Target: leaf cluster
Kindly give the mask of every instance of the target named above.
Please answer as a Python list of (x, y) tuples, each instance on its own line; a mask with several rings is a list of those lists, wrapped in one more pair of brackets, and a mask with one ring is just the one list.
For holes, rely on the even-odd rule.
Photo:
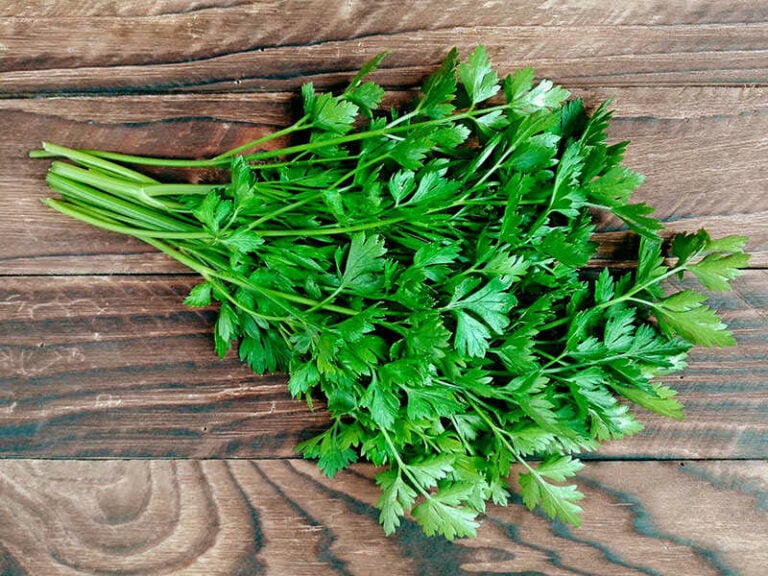
[[(418, 98), (400, 110), (380, 110), (384, 89), (366, 78), (382, 60), (374, 59), (340, 94), (318, 93), (310, 83), (302, 88), (303, 117), (279, 134), (294, 137), (290, 147), (258, 151), (263, 139), (211, 159), (207, 165), (228, 166), (231, 179), (226, 185), (161, 184), (125, 166), (125, 162), (150, 164), (162, 161), (49, 146), (45, 149), (72, 162), (54, 164), (48, 182), (64, 199), (49, 201), (54, 208), (98, 226), (139, 237), (200, 273), (203, 278), (185, 300), (189, 306), (220, 306), (214, 332), (216, 350), (222, 357), (232, 349), (257, 372), (287, 372), (289, 393), (313, 405), (321, 400), (332, 418), (328, 429), (298, 447), (330, 477), (360, 459), (382, 467), (376, 480), (382, 491), (377, 505), (385, 532), (394, 532), (408, 513), (427, 534), (453, 538), (473, 535), (488, 502), (507, 503), (510, 473), (517, 473), (523, 502), (563, 521), (578, 525), (582, 495), (570, 480), (582, 466), (576, 455), (641, 430), (630, 404), (673, 418), (682, 418), (681, 404), (659, 378), (683, 368), (690, 345), (721, 346), (733, 344), (733, 337), (697, 290), (665, 292), (665, 279), (689, 273), (710, 290), (724, 290), (747, 264), (743, 237), (712, 240), (705, 231), (675, 237), (671, 249), (675, 264), (666, 264), (651, 207), (630, 200), (643, 177), (621, 165), (626, 143), (608, 144), (606, 134), (611, 115), (606, 103), (589, 114), (582, 101), (526, 69), (500, 79), (483, 46), (461, 61), (455, 49), (424, 83)], [(586, 267), (597, 247), (591, 240), (596, 211), (609, 211), (642, 237), (637, 269), (621, 273)]]

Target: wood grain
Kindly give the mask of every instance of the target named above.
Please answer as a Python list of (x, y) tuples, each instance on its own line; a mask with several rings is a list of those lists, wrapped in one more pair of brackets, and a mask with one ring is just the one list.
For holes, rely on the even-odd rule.
[[(81, 276), (67, 277), (7, 277), (0, 287), (0, 410), (0, 456), (89, 457), (240, 457), (291, 456), (294, 443), (327, 423), (323, 410), (311, 411), (288, 396), (283, 376), (257, 377), (233, 357), (221, 362), (212, 351), (213, 313), (191, 311), (181, 301), (197, 279), (189, 276)], [(768, 456), (768, 395), (764, 389), (768, 376), (764, 347), (768, 337), (768, 270), (751, 270), (737, 281), (733, 292), (713, 296), (711, 301), (733, 328), (740, 345), (722, 350), (695, 349), (688, 370), (670, 379), (687, 407), (687, 419), (681, 423), (642, 413), (647, 429), (635, 438), (605, 445), (601, 457), (708, 458), (764, 458)]]
[[(292, 116), (292, 94), (277, 94), (169, 96), (137, 96), (0, 100), (0, 130), (12, 136), (0, 142), (0, 173), (7, 175), (0, 183), (6, 209), (0, 212), (0, 228), (6, 232), (0, 240), (0, 274), (145, 273), (180, 272), (184, 269), (155, 253), (139, 242), (76, 223), (44, 207), (38, 200), (49, 195), (43, 181), (48, 161), (26, 159), (27, 152), (49, 138), (70, 146), (100, 147), (150, 155), (209, 156), (288, 125)], [(768, 88), (606, 88), (576, 91), (591, 107), (612, 96), (616, 117), (611, 130), (612, 141), (631, 140), (626, 163), (648, 176), (635, 198), (656, 207), (658, 216), (668, 224), (669, 232), (691, 231), (706, 226), (714, 236), (741, 232), (751, 237), (752, 266), (768, 267), (768, 176), (763, 168), (768, 154)], [(601, 220), (599, 264), (634, 259), (633, 244), (616, 221)], [(212, 178), (210, 173), (182, 175), (194, 179)]]
[(183, 309), (180, 302), (194, 282), (193, 278), (74, 277), (10, 278), (2, 284), (0, 364), (0, 451), (3, 455), (147, 457), (273, 456), (290, 454), (298, 439), (325, 424), (327, 418), (288, 398), (283, 377), (258, 377), (235, 360), (220, 363), (210, 348), (211, 315)]
[(549, 2), (547, 6), (533, 6), (521, 1), (476, 3), (465, 0), (435, 6), (430, 3), (344, 1), (165, 3), (120, 9), (107, 2), (88, 3), (68, 2), (38, 2), (4, 11), (9, 15), (0, 21), (0, 92), (7, 94), (206, 91), (275, 90), (295, 87), (309, 78), (322, 86), (334, 83), (379, 51), (394, 49), (386, 67), (376, 78), (393, 86), (413, 82), (442, 59), (447, 46), (455, 45), (465, 50), (482, 41), (502, 67), (536, 65), (543, 75), (574, 85), (607, 85), (736, 84), (765, 83), (768, 77), (765, 52), (768, 47), (768, 24), (758, 1), (742, 1), (725, 11), (719, 1), (665, 3), (658, 0), (638, 6), (629, 0), (614, 2), (609, 9), (600, 3)]
[(272, 461), (64, 461), (0, 460), (0, 564), (8, 575), (46, 575), (139, 574), (319, 576), (388, 573), (399, 576), (457, 576), (509, 574), (636, 576), (644, 575), (707, 576), (720, 575), (763, 576), (768, 554), (763, 544), (768, 536), (768, 464), (762, 461), (722, 462), (605, 462), (588, 464), (577, 480), (586, 497), (584, 525), (578, 529), (556, 524), (526, 510), (515, 496), (509, 508), (490, 507), (476, 539), (448, 542), (423, 536), (409, 519), (393, 537), (381, 538), (374, 506), (377, 494), (370, 467), (359, 466), (330, 480), (319, 475), (313, 464), (296, 460)]
[[(0, 3), (0, 369), (0, 573), (4, 576), (157, 575), (392, 576), (640, 576), (765, 576), (768, 563), (768, 362), (768, 175), (768, 5), (760, 0), (473, 1), (247, 0), (26, 0)], [(358, 466), (329, 481), (312, 463), (292, 459), (294, 443), (326, 425), (323, 409), (313, 413), (287, 396), (283, 376), (256, 377), (235, 359), (217, 360), (210, 343), (214, 310), (189, 311), (180, 302), (196, 278), (138, 241), (88, 228), (43, 208), (45, 161), (30, 161), (26, 154), (42, 140), (157, 155), (209, 156), (285, 126), (296, 113), (296, 89), (307, 80), (327, 89), (339, 86), (367, 59), (387, 48), (393, 51), (373, 78), (387, 86), (392, 102), (399, 102), (455, 45), (465, 52), (484, 42), (502, 73), (530, 65), (593, 105), (614, 98), (613, 140), (632, 140), (626, 162), (648, 176), (635, 198), (655, 206), (670, 232), (707, 227), (715, 236), (740, 232), (751, 236), (752, 267), (730, 292), (711, 299), (735, 331), (739, 346), (725, 350), (695, 350), (688, 369), (668, 382), (680, 391), (689, 417), (682, 423), (642, 414), (647, 429), (634, 438), (605, 445), (578, 478), (586, 497), (584, 526), (575, 530), (526, 511), (516, 496), (508, 509), (490, 507), (477, 539), (451, 542), (425, 537), (410, 520), (394, 537), (383, 538), (373, 507), (378, 496), (371, 467)], [(613, 220), (601, 219), (597, 265), (631, 266), (637, 242)], [(217, 173), (160, 173), (161, 177), (212, 180)]]
[[(565, 26), (575, 24), (590, 24), (607, 26), (621, 24), (653, 25), (676, 24), (711, 25), (729, 23), (765, 23), (764, 7), (756, 0), (734, 0), (726, 6), (714, 0), (691, 2), (683, 0), (648, 0), (641, 5), (625, 0), (616, 1), (609, 4), (579, 0), (561, 0), (538, 5), (522, 0), (509, 0), (478, 5), (470, 0), (456, 0), (437, 11), (424, 4), (410, 5), (394, 0), (379, 0), (374, 7), (359, 1), (342, 2), (322, 0), (305, 0), (298, 2), (283, 0), (255, 3), (242, 0), (137, 0), (127, 3), (104, 0), (91, 0), (85, 3), (74, 0), (24, 0), (23, 3), (0, 5), (0, 16), (26, 19), (83, 18), (183, 18), (193, 16), (209, 18), (231, 18), (230, 24), (245, 26), (240, 20), (256, 13), (275, 18), (279, 12), (292, 18), (292, 24), (305, 26), (308, 31), (315, 18), (328, 18), (327, 11), (346, 9), (345, 24), (350, 30), (354, 26), (362, 27), (368, 14), (380, 21), (380, 27), (392, 22), (409, 21), (413, 27), (430, 28), (444, 21), (462, 19), (466, 22), (476, 23), (475, 19), (507, 25)], [(340, 34), (340, 31), (314, 29), (313, 34)], [(280, 34), (278, 29), (260, 31), (265, 34)], [(280, 28), (287, 28), (282, 21)]]

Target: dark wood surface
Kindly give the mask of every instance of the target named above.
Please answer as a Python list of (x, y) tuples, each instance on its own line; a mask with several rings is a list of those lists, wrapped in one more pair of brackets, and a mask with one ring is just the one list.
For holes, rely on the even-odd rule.
[[(277, 575), (565, 575), (764, 576), (768, 570), (768, 103), (768, 4), (759, 0), (562, 2), (417, 2), (328, 0), (247, 2), (234, 0), (90, 1), (29, 0), (0, 3), (0, 430), (0, 574), (10, 576), (105, 574)], [(139, 242), (89, 228), (44, 209), (46, 162), (27, 160), (27, 152), (42, 140), (152, 154), (205, 157), (284, 126), (293, 115), (296, 88), (307, 79), (327, 88), (344, 80), (366, 59), (384, 49), (393, 50), (377, 77), (395, 98), (411, 88), (453, 45), (465, 50), (482, 41), (502, 72), (529, 65), (594, 105), (613, 97), (612, 140), (632, 140), (626, 162), (648, 176), (636, 197), (655, 206), (669, 233), (706, 226), (714, 234), (742, 233), (751, 236), (752, 266), (729, 292), (712, 299), (734, 330), (739, 346), (725, 350), (694, 350), (688, 370), (671, 381), (686, 405), (687, 419), (676, 423), (643, 414), (646, 429), (636, 437), (604, 446), (578, 479), (586, 496), (584, 526), (574, 530), (526, 511), (516, 498), (508, 509), (491, 508), (476, 539), (449, 543), (424, 536), (409, 522), (395, 537), (382, 537), (372, 506), (377, 498), (371, 468), (361, 465), (329, 481), (310, 463), (295, 459), (294, 443), (324, 426), (327, 417), (289, 399), (282, 376), (256, 377), (234, 359), (218, 360), (211, 349), (212, 310), (188, 310), (180, 302), (196, 278)], [(596, 238), (603, 244), (594, 265), (624, 266), (630, 260), (635, 241), (614, 222), (603, 221)]]

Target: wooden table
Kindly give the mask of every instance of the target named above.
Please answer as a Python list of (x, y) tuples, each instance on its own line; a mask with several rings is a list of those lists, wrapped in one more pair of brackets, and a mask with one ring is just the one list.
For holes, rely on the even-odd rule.
[[(581, 575), (768, 575), (768, 171), (768, 3), (760, 0), (561, 2), (492, 1), (416, 2), (337, 0), (246, 2), (218, 0), (25, 0), (0, 2), (0, 565), (2, 575), (158, 574), (231, 575)], [(695, 350), (688, 370), (673, 381), (687, 407), (687, 420), (675, 423), (645, 415), (646, 431), (634, 438), (606, 446), (578, 479), (586, 494), (584, 526), (575, 530), (526, 511), (516, 498), (508, 509), (491, 508), (476, 539), (450, 543), (423, 535), (409, 522), (395, 537), (382, 537), (373, 507), (377, 494), (370, 467), (360, 466), (329, 481), (291, 451), (295, 443), (323, 426), (327, 419), (288, 398), (283, 377), (255, 377), (235, 360), (218, 361), (211, 348), (212, 312), (193, 312), (180, 302), (196, 278), (145, 245), (71, 221), (43, 207), (45, 162), (27, 160), (26, 153), (44, 138), (69, 145), (187, 156), (208, 156), (287, 125), (296, 90), (304, 80), (329, 88), (346, 79), (364, 61), (385, 48), (393, 51), (375, 78), (393, 91), (413, 86), (455, 45), (465, 52), (482, 41), (504, 73), (528, 64), (594, 105), (606, 97), (614, 97), (613, 140), (632, 139), (627, 163), (648, 176), (636, 198), (654, 205), (672, 232), (707, 226), (713, 234), (742, 233), (751, 236), (752, 266), (730, 292), (712, 298), (738, 336), (739, 346), (722, 351)], [(601, 229), (601, 265), (626, 261), (631, 238), (610, 226)]]

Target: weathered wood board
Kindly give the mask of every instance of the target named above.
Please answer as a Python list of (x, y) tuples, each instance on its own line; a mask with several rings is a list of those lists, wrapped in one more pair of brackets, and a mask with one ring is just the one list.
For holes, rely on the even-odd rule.
[(76, 461), (7, 460), (0, 463), (0, 568), (3, 574), (43, 574), (50, 576), (81, 574), (289, 575), (298, 576), (387, 573), (404, 576), (545, 574), (549, 576), (633, 576), (664, 574), (679, 576), (762, 575), (768, 560), (768, 549), (757, 544), (768, 540), (768, 464), (764, 461), (712, 462), (590, 462), (578, 478), (585, 495), (585, 523), (577, 530), (531, 513), (517, 500), (507, 508), (490, 507), (475, 540), (448, 541), (425, 537), (410, 520), (396, 536), (382, 539), (375, 509), (377, 490), (369, 468), (358, 466), (331, 481), (319, 475), (314, 465), (300, 460), (250, 460)]
[[(0, 353), (0, 575), (16, 576), (108, 574), (269, 575), (567, 575), (764, 576), (768, 571), (768, 178), (768, 4), (759, 0), (548, 1), (422, 2), (343, 0), (136, 0), (25, 0), (0, 3)], [(644, 414), (645, 430), (635, 437), (603, 446), (578, 477), (586, 496), (584, 525), (576, 530), (527, 512), (517, 498), (508, 509), (490, 507), (477, 539), (451, 542), (424, 537), (411, 521), (394, 537), (385, 538), (376, 522), (374, 469), (360, 465), (332, 480), (320, 476), (314, 464), (295, 459), (293, 445), (326, 425), (322, 405), (314, 413), (288, 396), (282, 375), (256, 377), (234, 359), (219, 360), (211, 350), (212, 310), (192, 311), (181, 304), (195, 277), (140, 242), (83, 226), (44, 208), (46, 162), (26, 157), (42, 141), (160, 155), (207, 157), (285, 126), (296, 113), (296, 90), (305, 80), (330, 89), (348, 79), (362, 62), (385, 49), (392, 51), (375, 76), (399, 102), (453, 45), (464, 51), (483, 42), (502, 72), (535, 65), (538, 75), (565, 85), (592, 107), (611, 97), (615, 116), (610, 138), (631, 141), (626, 163), (648, 176), (636, 199), (654, 205), (669, 233), (706, 227), (715, 235), (738, 233), (750, 236), (751, 267), (728, 293), (713, 295), (712, 302), (734, 330), (739, 346), (725, 350), (695, 350), (688, 369), (669, 383), (679, 390), (688, 415), (681, 423)], [(597, 266), (625, 266), (633, 261), (637, 242), (614, 221), (599, 221)], [(188, 180), (214, 179), (216, 173), (189, 173)]]

